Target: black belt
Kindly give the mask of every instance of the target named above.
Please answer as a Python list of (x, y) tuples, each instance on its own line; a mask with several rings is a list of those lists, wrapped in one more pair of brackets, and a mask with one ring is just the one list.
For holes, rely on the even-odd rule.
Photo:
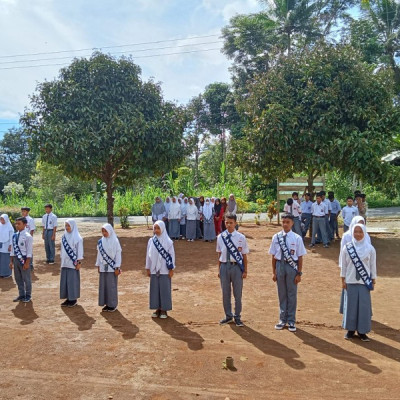
[(232, 264), (237, 264), (237, 262), (233, 262), (231, 261), (229, 262), (227, 261), (223, 263), (227, 264), (229, 263)]
[(313, 216), (313, 218), (325, 218), (325, 216)]

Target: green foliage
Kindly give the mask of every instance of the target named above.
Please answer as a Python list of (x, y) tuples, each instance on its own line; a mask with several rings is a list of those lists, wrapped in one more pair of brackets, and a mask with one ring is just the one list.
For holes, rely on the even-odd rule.
[[(256, 173), (262, 173), (265, 179), (286, 178), (296, 173), (305, 172), (312, 184), (314, 177), (332, 169), (354, 174), (366, 181), (373, 183), (384, 182), (388, 185), (393, 184), (397, 181), (397, 174), (394, 168), (381, 162), (381, 157), (389, 152), (393, 145), (393, 138), (400, 126), (400, 118), (399, 109), (394, 105), (391, 88), (391, 81), (387, 74), (373, 74), (371, 68), (361, 62), (359, 56), (352, 48), (345, 46), (330, 46), (322, 43), (310, 51), (306, 51), (283, 58), (269, 72), (259, 76), (249, 87), (250, 96), (239, 103), (240, 110), (247, 118), (246, 136), (234, 144), (237, 150), (237, 160), (244, 166)], [(295, 164), (287, 160), (296, 160)]]
[(9, 217), (11, 223), (14, 224), (16, 219), (17, 218), (21, 216), (21, 211), (18, 207), (8, 206), (0, 204), (0, 215), (3, 214), (7, 214)]
[(109, 222), (113, 223), (113, 193), (117, 184), (129, 184), (141, 177), (168, 171), (182, 160), (184, 154), (182, 145), (183, 129), (186, 123), (183, 109), (163, 99), (160, 86), (152, 81), (142, 82), (140, 67), (136, 65), (128, 58), (115, 59), (110, 56), (97, 52), (89, 59), (75, 59), (69, 67), (61, 69), (58, 79), (40, 83), (31, 101), (32, 110), (26, 112), (21, 120), (31, 134), (33, 147), (39, 151), (41, 159), (60, 167), (67, 176), (77, 176), (85, 180), (99, 179), (106, 184), (107, 200), (107, 207)]
[(3, 191), (4, 195), (9, 196), (18, 196), (24, 193), (25, 191), (24, 186), (21, 184), (13, 182), (9, 182), (6, 186), (5, 185), (2, 191)]
[(272, 220), (274, 216), (278, 214), (277, 202), (275, 201), (271, 201), (268, 206), (267, 209), (267, 215), (269, 219), (269, 222), (272, 223)]
[(148, 221), (149, 217), (151, 214), (151, 204), (148, 202), (143, 202), (141, 205), (141, 211), (143, 215), (144, 215), (146, 219), (146, 223), (147, 227), (149, 226)]
[(120, 217), (120, 223), (122, 228), (125, 229), (129, 228), (129, 222), (128, 220), (129, 212), (128, 208), (124, 207), (121, 207), (118, 212), (118, 216)]
[(238, 220), (238, 224), (241, 225), (244, 213), (248, 212), (249, 208), (249, 204), (241, 198), (237, 197), (236, 199), (237, 209)]

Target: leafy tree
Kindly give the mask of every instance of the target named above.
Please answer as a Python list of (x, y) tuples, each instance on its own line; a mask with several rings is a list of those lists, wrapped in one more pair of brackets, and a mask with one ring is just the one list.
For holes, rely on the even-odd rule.
[(107, 214), (109, 223), (113, 223), (114, 190), (118, 184), (130, 184), (138, 178), (167, 171), (180, 162), (183, 156), (183, 128), (186, 122), (183, 110), (174, 104), (164, 100), (159, 85), (151, 81), (144, 82), (140, 77), (141, 69), (129, 58), (114, 59), (110, 56), (97, 52), (89, 59), (75, 59), (70, 66), (62, 69), (57, 80), (40, 83), (31, 99), (32, 110), (28, 110), (21, 120), (30, 132), (34, 148), (40, 152), (41, 158), (54, 165), (60, 166), (66, 175), (79, 177), (86, 180), (98, 179), (105, 183), (107, 196)]
[(26, 132), (22, 129), (11, 128), (4, 136), (0, 143), (0, 191), (9, 182), (14, 182), (22, 184), (25, 188), (29, 188), (31, 180), (31, 176), (34, 170), (37, 156), (29, 149), (29, 139)]
[(396, 178), (391, 167), (381, 162), (381, 158), (393, 145), (393, 136), (400, 126), (400, 114), (392, 100), (391, 77), (385, 72), (374, 74), (373, 68), (361, 62), (360, 57), (352, 47), (327, 45), (321, 43), (318, 47), (280, 59), (276, 66), (257, 78), (248, 88), (250, 95), (239, 102), (239, 109), (248, 120), (244, 138), (237, 140), (234, 144), (237, 160), (250, 170), (262, 173), (266, 180), (278, 177), (284, 179), (296, 173), (305, 173), (308, 178), (309, 190), (313, 190), (313, 181), (316, 176), (333, 169), (357, 175), (365, 181), (394, 183)]

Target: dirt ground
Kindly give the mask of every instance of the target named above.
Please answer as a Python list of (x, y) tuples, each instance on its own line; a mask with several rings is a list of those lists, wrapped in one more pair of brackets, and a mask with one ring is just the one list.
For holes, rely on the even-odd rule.
[[(273, 234), (280, 229), (275, 225), (263, 226), (249, 225), (240, 228), (250, 242), (249, 273), (244, 285), (242, 317), (246, 327), (218, 326), (223, 314), (214, 243), (180, 241), (175, 243), (177, 266), (173, 282), (173, 310), (167, 320), (152, 319), (148, 304), (148, 280), (144, 270), (145, 246), (152, 232), (145, 227), (117, 230), (123, 249), (123, 272), (119, 279), (119, 312), (102, 314), (97, 304), (98, 274), (94, 266), (97, 232), (87, 228), (84, 234), (85, 259), (81, 274), (81, 298), (76, 308), (60, 308), (59, 291), (60, 265), (46, 266), (42, 241), (35, 237), (35, 269), (33, 283), (33, 302), (28, 304), (11, 302), (18, 292), (13, 279), (0, 279), (0, 399), (278, 399), (342, 399), (350, 396), (359, 399), (397, 399), (400, 395), (400, 297), (400, 234), (371, 236), (378, 258), (378, 281), (372, 296), (374, 315), (370, 343), (364, 343), (359, 340), (346, 341), (341, 326), (341, 316), (338, 311), (341, 288), (337, 264), (339, 241), (327, 250), (319, 246), (305, 257), (303, 278), (298, 292), (297, 333), (273, 330), (278, 318), (278, 304), (276, 288), (271, 278), (271, 261), (267, 253)], [(226, 356), (234, 357), (235, 370), (227, 370), (222, 367)]]

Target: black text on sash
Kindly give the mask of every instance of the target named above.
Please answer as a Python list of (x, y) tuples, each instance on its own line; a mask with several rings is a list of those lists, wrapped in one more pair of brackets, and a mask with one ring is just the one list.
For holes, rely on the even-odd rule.
[(13, 244), (14, 253), (17, 258), (22, 266), (25, 264), (26, 258), (27, 257), (23, 256), (18, 243), (18, 233), (15, 233), (13, 236), (12, 240)]
[(369, 290), (373, 290), (373, 287), (372, 280), (368, 274), (368, 273), (363, 263), (359, 257), (354, 247), (352, 242), (348, 242), (346, 246), (349, 255), (358, 273), (366, 286)]
[(74, 266), (77, 266), (78, 263), (77, 256), (71, 247), (68, 243), (64, 235), (62, 237), (62, 243), (65, 250), (67, 254), (73, 263)]
[(236, 247), (231, 239), (231, 235), (229, 234), (227, 230), (222, 233), (221, 234), (222, 239), (230, 255), (231, 256), (232, 256), (239, 266), (243, 274), (244, 270), (244, 266), (242, 254), (240, 252)]
[(166, 262), (166, 265), (169, 270), (175, 269), (174, 268), (172, 257), (163, 247), (161, 243), (159, 241), (155, 235), (153, 238), (153, 243), (159, 253), (163, 258)]
[(292, 257), (290, 253), (286, 243), (284, 239), (283, 233), (279, 233), (277, 236), (279, 246), (281, 248), (284, 260), (281, 261), (285, 261), (297, 272), (298, 270), (298, 266), (296, 262)]
[(105, 251), (102, 244), (102, 240), (100, 239), (98, 242), (98, 247), (101, 255), (103, 259), (106, 263), (105, 268), (106, 272), (108, 271), (108, 267), (110, 267), (115, 270), (115, 261), (110, 257), (108, 255)]

